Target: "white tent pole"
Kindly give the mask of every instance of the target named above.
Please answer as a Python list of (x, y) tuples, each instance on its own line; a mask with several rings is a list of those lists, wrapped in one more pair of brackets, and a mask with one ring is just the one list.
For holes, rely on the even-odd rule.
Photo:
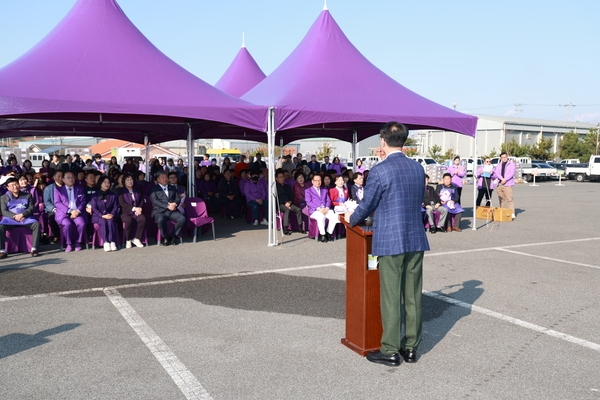
[(145, 153), (145, 165), (146, 181), (150, 183), (150, 179), (149, 160), (149, 145), (148, 134), (146, 133), (144, 137)]
[(192, 131), (192, 127), (191, 123), (188, 123), (188, 134), (187, 143), (188, 165), (188, 181), (187, 187), (188, 191), (187, 198), (195, 197), (195, 193), (194, 188), (195, 184), (194, 158), (193, 151), (194, 146), (193, 142)]
[(274, 119), (274, 107), (270, 107), (268, 115), (267, 133), (268, 137), (268, 154), (269, 154), (267, 167), (268, 169), (268, 240), (268, 246), (275, 246), (278, 244), (276, 238), (276, 229), (274, 229), (274, 212), (275, 208), (273, 192), (274, 184), (274, 158), (275, 154), (274, 149), (275, 136)]
[(473, 137), (474, 143), (474, 150), (473, 171), (472, 175), (473, 183), (473, 217), (472, 230), (477, 230), (476, 221), (477, 223), (476, 212), (477, 204), (476, 204), (478, 188), (477, 190), (477, 177), (478, 163), (477, 140), (477, 132), (475, 132), (475, 136)]

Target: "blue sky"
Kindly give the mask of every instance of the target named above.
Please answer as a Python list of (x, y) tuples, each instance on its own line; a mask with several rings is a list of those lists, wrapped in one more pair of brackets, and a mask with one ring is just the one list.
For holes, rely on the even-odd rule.
[[(565, 120), (566, 107), (560, 107), (571, 101), (570, 120), (600, 123), (600, 89), (598, 39), (600, 35), (600, 2), (576, 0), (568, 2), (552, 2), (533, 0), (478, 1), (472, 0), (441, 1), (357, 0), (327, 0), (331, 14), (351, 41), (372, 63), (406, 87), (450, 108), (455, 102), (458, 110), (472, 113), (498, 115), (514, 115), (515, 103), (521, 103), (521, 117)], [(266, 74), (276, 68), (298, 44), (323, 9), (323, 0), (238, 0), (222, 1), (178, 0), (118, 0), (120, 6), (137, 27), (163, 52), (185, 68), (210, 84), (214, 84), (224, 72), (239, 50), (243, 31), (248, 49)], [(21, 0), (0, 2), (0, 68), (24, 53), (47, 34), (67, 13), (76, 0)]]

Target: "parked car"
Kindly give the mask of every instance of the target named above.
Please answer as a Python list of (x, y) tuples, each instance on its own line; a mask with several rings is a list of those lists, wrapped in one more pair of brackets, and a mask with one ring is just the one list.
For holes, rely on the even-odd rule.
[(545, 163), (531, 163), (531, 167), (522, 168), (523, 179), (529, 182), (533, 181), (534, 174), (536, 176), (536, 180), (540, 181), (558, 177), (556, 169)]
[(587, 165), (583, 164), (576, 165), (568, 164), (566, 167), (565, 173), (568, 178), (577, 180), (578, 182), (582, 182), (586, 180), (594, 181), (595, 180), (600, 180), (600, 156), (592, 155)]

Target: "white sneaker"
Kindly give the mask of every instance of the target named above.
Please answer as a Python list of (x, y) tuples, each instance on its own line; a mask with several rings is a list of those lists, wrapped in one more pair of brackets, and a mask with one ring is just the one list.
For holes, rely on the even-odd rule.
[(116, 243), (115, 242), (111, 242), (110, 245), (110, 250), (112, 251), (116, 251), (117, 249)]
[(106, 242), (105, 242), (103, 246), (105, 252), (107, 252), (111, 251), (110, 243)]
[(512, 217), (514, 220), (516, 217), (516, 216), (513, 212)]
[(268, 221), (264, 218), (263, 219), (260, 223), (262, 225), (268, 225)]
[(141, 248), (145, 246), (143, 244), (139, 239), (135, 238), (132, 241), (132, 242), (135, 246)]
[(257, 226), (258, 224), (258, 220), (254, 220), (254, 221), (252, 225)]
[(132, 248), (132, 242), (131, 240), (127, 240), (126, 243), (125, 247), (128, 248), (126, 249)]

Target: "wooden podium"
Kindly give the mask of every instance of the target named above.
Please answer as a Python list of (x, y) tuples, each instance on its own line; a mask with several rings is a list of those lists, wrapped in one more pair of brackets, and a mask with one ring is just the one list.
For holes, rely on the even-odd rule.
[(372, 351), (379, 350), (382, 330), (380, 307), (380, 295), (379, 270), (367, 270), (367, 255), (371, 254), (372, 238), (373, 232), (362, 229), (367, 227), (356, 226), (351, 227), (341, 216), (340, 220), (346, 227), (346, 334), (341, 343), (363, 356)]

